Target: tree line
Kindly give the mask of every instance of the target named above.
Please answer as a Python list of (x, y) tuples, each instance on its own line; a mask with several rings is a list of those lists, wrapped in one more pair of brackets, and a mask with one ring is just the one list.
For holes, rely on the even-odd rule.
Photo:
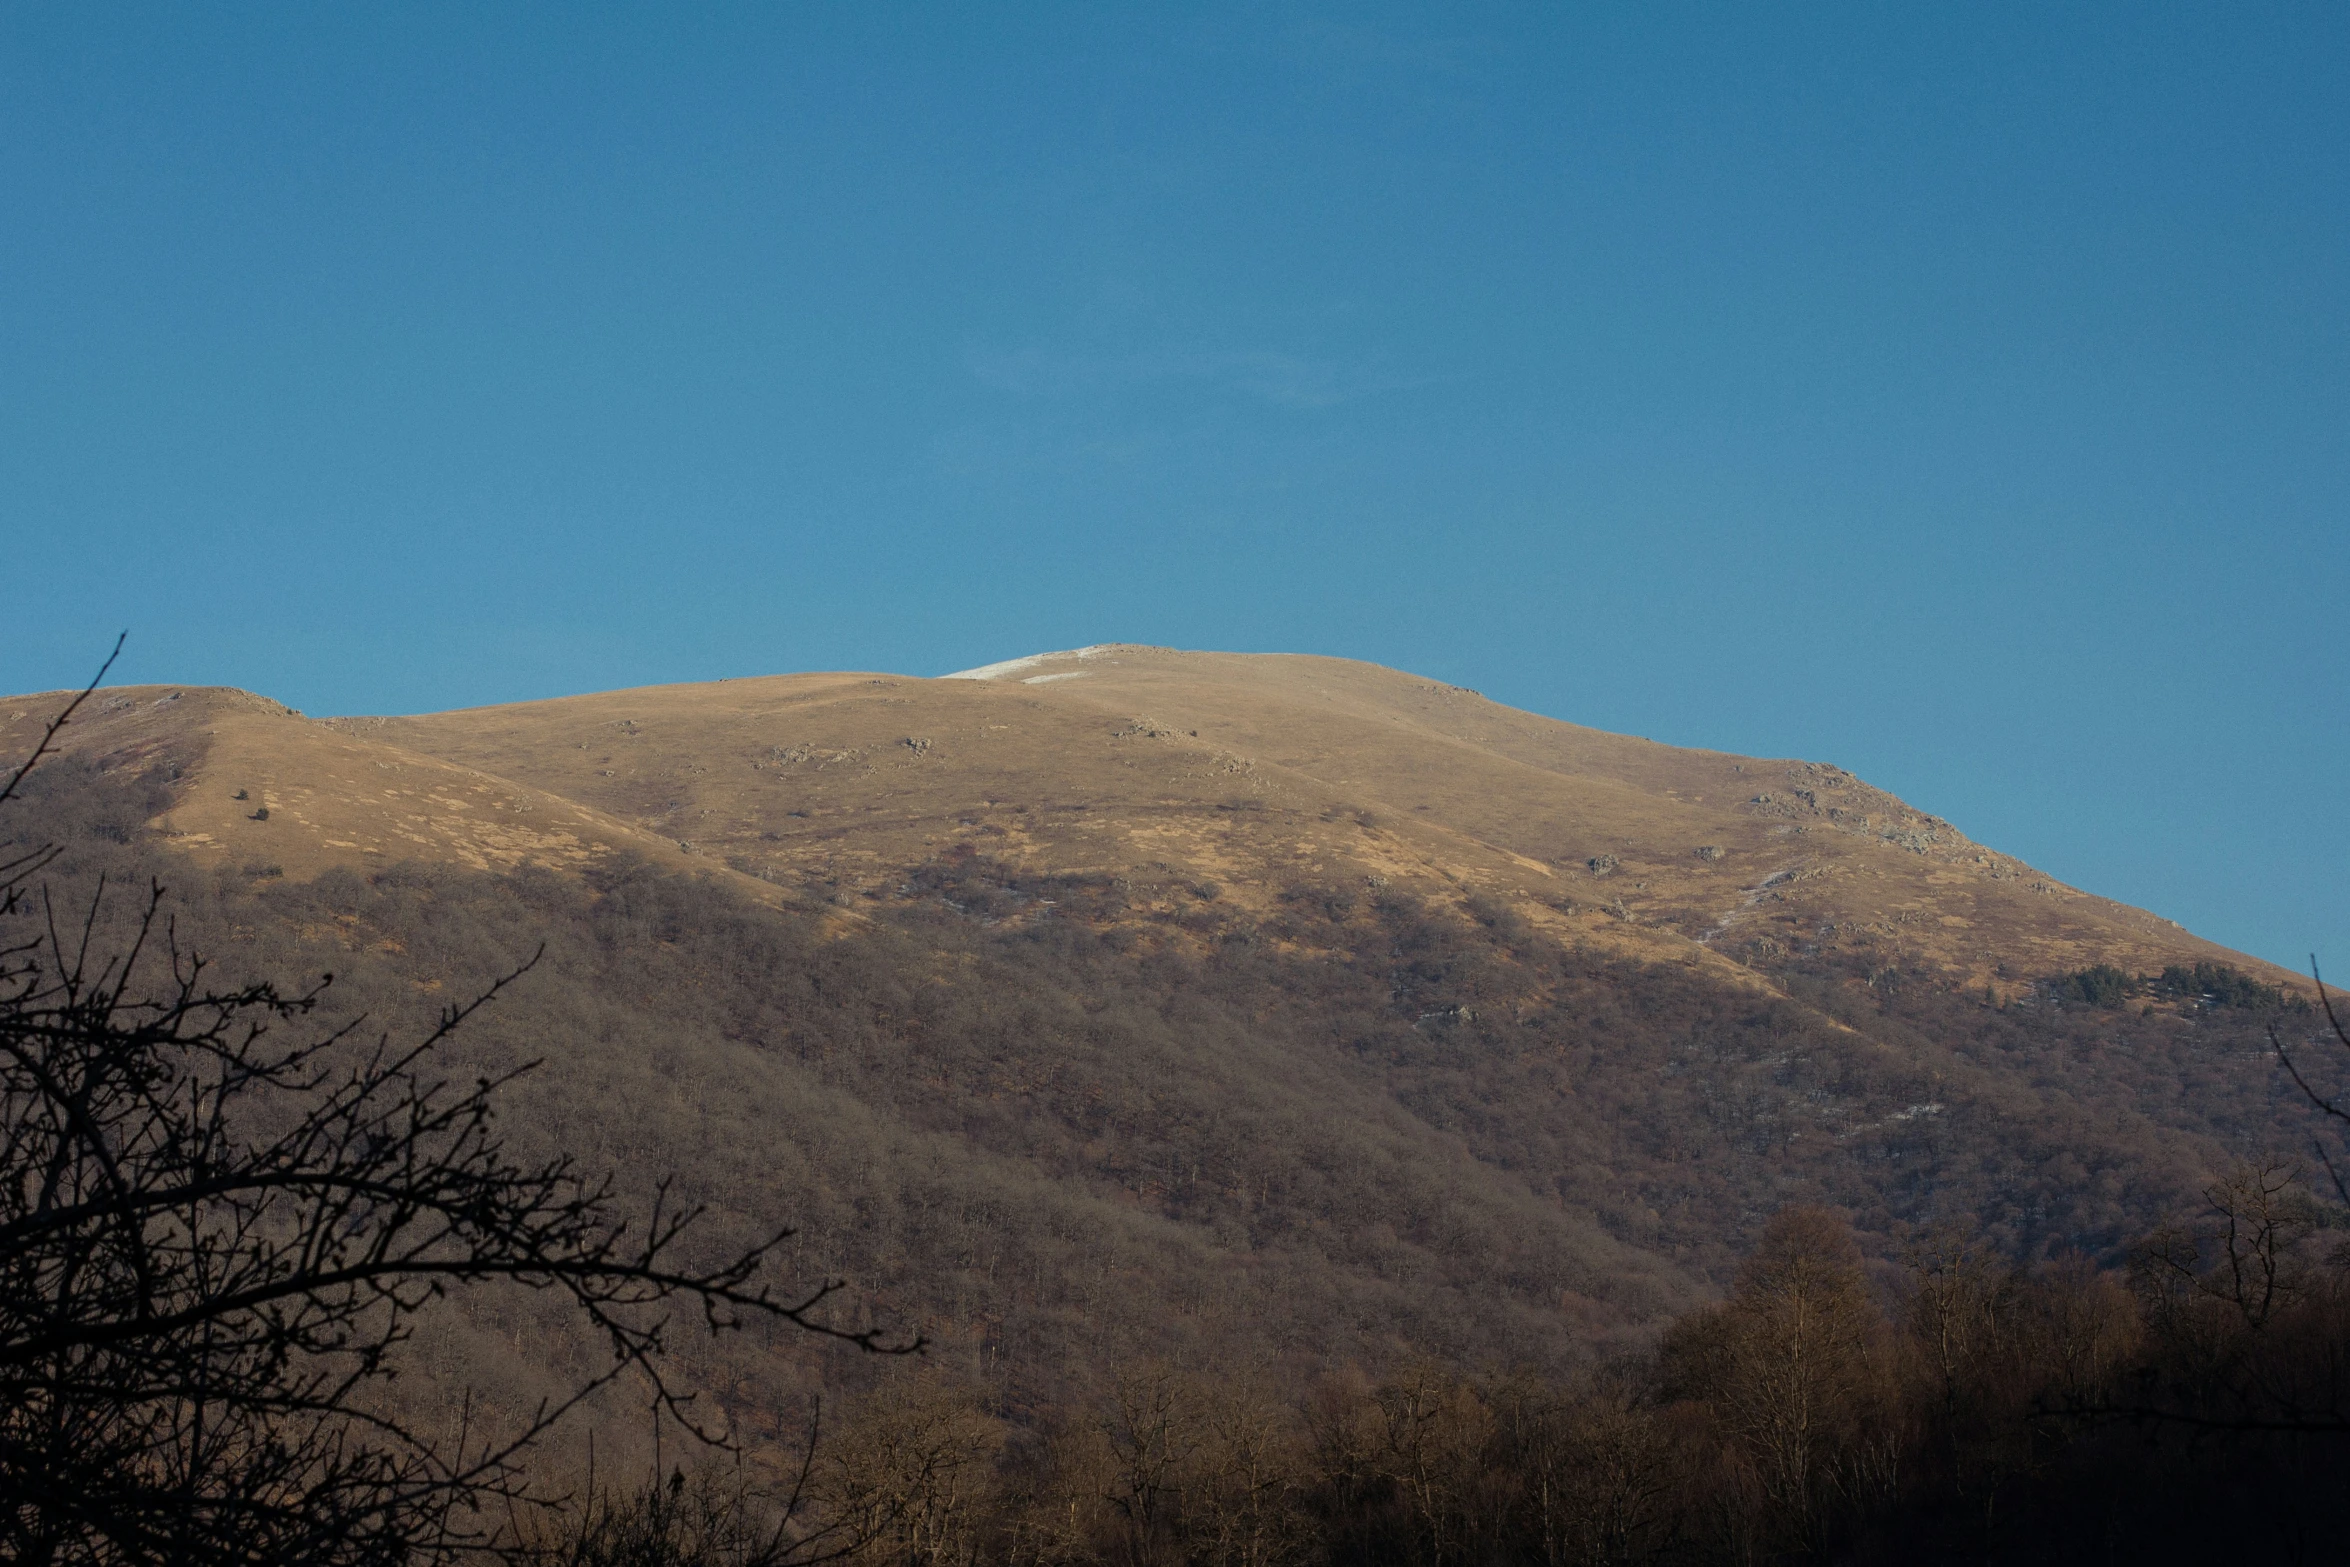
[[(901, 1567), (1627, 1567), (1635, 1563), (2200, 1561), (2329, 1559), (2350, 1528), (2350, 1276), (2339, 1245), (2342, 1211), (2319, 1201), (2287, 1162), (2244, 1162), (2210, 1187), (2203, 1211), (2147, 1236), (2118, 1269), (2071, 1257), (2023, 1268), (1960, 1230), (1920, 1233), (1895, 1261), (1870, 1266), (1840, 1214), (1795, 1206), (1772, 1218), (1723, 1301), (1676, 1318), (1652, 1349), (1561, 1378), (1461, 1369), (1411, 1357), (1377, 1375), (1346, 1367), (1289, 1394), (1269, 1368), (1192, 1368), (1148, 1358), (1116, 1368), (1099, 1397), (1044, 1411), (1007, 1412), (936, 1366), (909, 1366), (865, 1398), (820, 1455), (807, 1498), (859, 1559)], [(720, 1521), (757, 1503), (708, 1469), (606, 1505), (602, 1526), (548, 1543), (549, 1561), (743, 1563)], [(640, 1557), (607, 1548), (620, 1517), (635, 1521)]]
[(2110, 964), (2099, 964), (2058, 977), (2048, 988), (2058, 1000), (2111, 1010), (2137, 997), (2158, 998), (2200, 1007), (2258, 1010), (2308, 1010), (2307, 1001), (2286, 995), (2280, 987), (2261, 982), (2228, 965), (2201, 960), (2193, 965), (2167, 965), (2156, 975), (2136, 975)]

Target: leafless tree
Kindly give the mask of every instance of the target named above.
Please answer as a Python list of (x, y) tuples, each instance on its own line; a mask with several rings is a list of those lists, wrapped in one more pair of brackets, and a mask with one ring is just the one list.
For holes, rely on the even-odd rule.
[[(531, 1162), (510, 1154), (494, 1115), (506, 1077), (453, 1086), (435, 1074), (436, 1051), (521, 975), (512, 972), (407, 1044), (315, 1021), (328, 980), (292, 991), (267, 982), (225, 985), (174, 936), (162, 887), (150, 886), (127, 940), (105, 941), (96, 904), (68, 918), (32, 884), (52, 850), (0, 865), (0, 911), (17, 933), (0, 941), (0, 1557), (27, 1563), (425, 1563), (489, 1545), (527, 1483), (519, 1462), (528, 1446), (599, 1386), (641, 1375), (663, 1415), (715, 1440), (662, 1362), (672, 1311), (683, 1306), (715, 1333), (761, 1317), (877, 1349), (876, 1333), (831, 1326), (819, 1311), (835, 1284), (782, 1295), (761, 1276), (788, 1233), (714, 1257), (664, 1183), (644, 1214), (628, 1215), (612, 1182), (561, 1157)], [(561, 1397), (495, 1432), (468, 1418), (451, 1433), (426, 1431), (380, 1396), (421, 1313), (451, 1291), (499, 1282), (567, 1297), (609, 1356)], [(96, 680), (51, 720), (37, 747), (0, 790), (5, 803), (97, 686)]]
[[(2322, 1093), (2308, 1081), (2286, 1046), (2278, 1026), (2272, 1020), (2267, 1031), (2276, 1056), (2306, 1100), (2330, 1120), (2350, 1128), (2350, 1106), (2345, 1106), (2339, 1097)], [(2322, 1013), (2334, 1037), (2346, 1053), (2350, 1051), (2350, 1031), (2335, 1010), (2314, 954), (2311, 960), (2311, 971)], [(2350, 1205), (2350, 1185), (2321, 1140), (2314, 1148), (2343, 1204)]]
[(968, 1567), (979, 1558), (985, 1512), (994, 1502), (995, 1465), (1006, 1439), (1002, 1425), (984, 1412), (975, 1396), (934, 1376), (902, 1379), (870, 1396), (826, 1456), (822, 1481), (828, 1517), (843, 1538), (860, 1541), (893, 1567)]
[(1676, 1323), (1664, 1349), (1668, 1387), (1701, 1400), (1751, 1478), (1768, 1526), (1791, 1549), (1819, 1551), (1845, 1521), (1862, 1513), (1887, 1491), (1899, 1453), (1885, 1321), (1871, 1298), (1859, 1251), (1844, 1220), (1823, 1209), (1798, 1206), (1775, 1214), (1740, 1272), (1727, 1303)]

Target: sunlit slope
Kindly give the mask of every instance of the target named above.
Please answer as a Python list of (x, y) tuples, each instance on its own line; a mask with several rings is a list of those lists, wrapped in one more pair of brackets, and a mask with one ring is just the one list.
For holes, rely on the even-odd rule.
[[(439, 859), (475, 868), (584, 866), (623, 849), (855, 909), (898, 892), (910, 870), (941, 858), (980, 855), (1013, 873), (1112, 877), (1137, 917), (1197, 898), (1205, 886), (1231, 906), (1267, 908), (1301, 887), (1394, 885), (1420, 896), (1497, 899), (1551, 933), (1739, 976), (1786, 956), (1842, 953), (1925, 966), (1958, 983), (2002, 989), (2101, 962), (2140, 972), (2211, 959), (2291, 979), (2146, 913), (2063, 885), (1830, 766), (1670, 747), (1510, 710), (1470, 692), (1370, 665), (1319, 657), (1195, 653), (1120, 645), (1041, 655), (941, 680), (837, 672), (650, 688), (408, 718), (311, 720), (239, 691), (150, 687), (104, 692), (66, 737), (69, 750), (128, 760), (169, 757), (183, 775), (163, 827), (191, 854), (306, 876), (327, 865)], [(21, 751), (54, 697), (0, 703), (0, 743)]]
[(1034, 871), (1115, 875), (1140, 908), (1188, 883), (1213, 882), (1225, 897), (1266, 904), (1295, 884), (1376, 879), (1507, 900), (1541, 924), (1632, 948), (1744, 963), (1789, 951), (1851, 950), (1929, 964), (1961, 983), (1999, 985), (2104, 962), (2138, 971), (2214, 958), (2280, 975), (2141, 911), (2064, 886), (1831, 766), (1668, 747), (1507, 709), (1470, 692), (1349, 660), (1113, 646), (1044, 655), (945, 681), (830, 673), (656, 688), (380, 722), (371, 736), (584, 804), (770, 881), (849, 901), (895, 887), (907, 868), (960, 846)]
[[(659, 860), (683, 859), (672, 842), (644, 828), (551, 792), (387, 742), (371, 720), (310, 720), (276, 702), (233, 689), (153, 686), (106, 689), (85, 706), (61, 736), (61, 752), (90, 759), (107, 768), (155, 772), (171, 781), (172, 806), (156, 823), (173, 846), (206, 863), (307, 877), (331, 865), (380, 866), (416, 859), (490, 871), (532, 863), (573, 871), (624, 850)], [(0, 700), (0, 755), (23, 756), (65, 697), (55, 693)]]

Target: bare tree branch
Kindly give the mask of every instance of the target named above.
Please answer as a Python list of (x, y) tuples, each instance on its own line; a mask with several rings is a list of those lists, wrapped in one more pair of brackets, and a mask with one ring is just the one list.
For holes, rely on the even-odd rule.
[[(525, 1451), (598, 1390), (641, 1374), (658, 1412), (708, 1442), (726, 1441), (664, 1361), (677, 1308), (692, 1307), (709, 1333), (774, 1322), (876, 1352), (908, 1352), (920, 1342), (830, 1319), (837, 1279), (784, 1291), (767, 1275), (791, 1228), (713, 1258), (702, 1245), (705, 1208), (676, 1202), (667, 1180), (632, 1215), (613, 1180), (564, 1157), (518, 1158), (497, 1126), (499, 1096), (538, 1062), (458, 1087), (433, 1072), (442, 1045), (539, 962), (521, 963), (407, 1043), (315, 1022), (333, 976), (296, 991), (265, 982), (223, 987), (174, 931), (158, 884), (113, 947), (102, 933), (103, 883), (87, 909), (26, 908), (24, 873), (0, 880), (0, 911), (30, 916), (33, 934), (0, 947), (0, 1556), (16, 1561), (427, 1562), (498, 1545), (492, 1505), (528, 1496)], [(375, 1397), (423, 1313), (454, 1291), (500, 1283), (558, 1296), (602, 1343), (605, 1362), (500, 1431), (479, 1420), (469, 1398), (453, 1434), (435, 1436)], [(799, 1525), (797, 1497), (759, 1561), (814, 1567), (831, 1547)], [(34, 753), (0, 789), (5, 802), (93, 690), (96, 680), (50, 720)]]
[(89, 683), (70, 699), (62, 709), (48, 721), (41, 737), (30, 753), (0, 788), (0, 803), (5, 803), (14, 798), (22, 782), (40, 760), (52, 751), (57, 737), (78, 709), (94, 694), (119, 656), (128, 639), (126, 631), (119, 634), (117, 641)]

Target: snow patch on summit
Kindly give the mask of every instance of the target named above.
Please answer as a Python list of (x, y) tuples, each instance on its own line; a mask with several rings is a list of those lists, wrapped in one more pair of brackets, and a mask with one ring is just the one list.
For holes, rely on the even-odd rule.
[(1065, 678), (1086, 673), (1081, 670), (1052, 675), (1028, 676), (1024, 674), (1047, 661), (1072, 658), (1083, 660), (1099, 656), (1109, 651), (1111, 645), (1095, 645), (1077, 649), (1039, 653), (979, 666), (937, 677), (942, 679), (995, 680), (1023, 676), (1023, 683), (1040, 683), (1046, 680)]

